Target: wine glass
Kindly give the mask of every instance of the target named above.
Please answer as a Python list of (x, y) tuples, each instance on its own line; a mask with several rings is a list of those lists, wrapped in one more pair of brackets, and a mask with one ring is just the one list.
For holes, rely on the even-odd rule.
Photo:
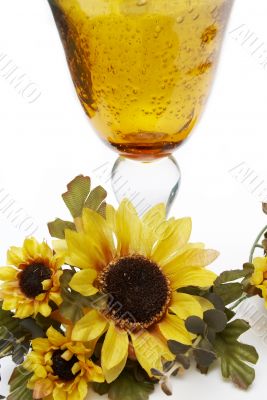
[[(64, 47), (69, 67), (76, 90), (82, 105), (94, 129), (106, 143), (118, 152), (119, 156), (113, 168), (112, 175), (113, 187), (117, 198), (120, 202), (129, 192), (139, 194), (132, 199), (141, 214), (140, 196), (152, 205), (163, 201), (169, 207), (176, 195), (180, 180), (180, 171), (172, 153), (188, 136), (198, 121), (208, 96), (219, 57), (223, 36), (234, 0), (48, 0), (52, 10)], [(122, 191), (121, 181), (127, 182)]]

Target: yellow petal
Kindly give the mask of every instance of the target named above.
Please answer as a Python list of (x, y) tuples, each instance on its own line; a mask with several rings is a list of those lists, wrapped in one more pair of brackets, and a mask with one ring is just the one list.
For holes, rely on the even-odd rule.
[(40, 365), (36, 365), (34, 368), (34, 374), (39, 378), (46, 378), (47, 376), (47, 372), (44, 366)]
[(111, 383), (118, 377), (125, 367), (128, 355), (128, 349), (129, 343), (128, 336), (127, 332), (123, 331), (117, 329), (113, 323), (111, 323), (107, 332), (102, 349), (101, 358), (101, 363), (103, 370), (104, 375), (106, 379), (107, 383)]
[(50, 306), (46, 303), (41, 303), (38, 308), (39, 313), (45, 317), (47, 317), (51, 314), (52, 310)]
[(93, 284), (97, 276), (97, 272), (95, 270), (91, 269), (86, 269), (76, 273), (72, 278), (69, 284), (70, 287), (84, 296), (91, 296), (97, 293), (98, 289), (93, 286)]
[[(68, 396), (66, 392), (63, 390), (62, 389), (62, 388), (58, 386), (57, 388), (56, 386), (53, 392), (53, 399), (56, 400), (68, 400)], [(70, 397), (69, 398), (70, 400)]]
[(143, 241), (145, 248), (145, 252), (147, 256), (150, 256), (154, 244), (157, 240), (161, 238), (163, 224), (165, 220), (166, 216), (166, 208), (164, 204), (159, 204), (149, 210), (142, 218), (143, 226)]
[(106, 220), (108, 225), (113, 232), (117, 231), (116, 230), (116, 211), (112, 205), (107, 204), (106, 209)]
[(64, 344), (65, 344), (67, 340), (65, 336), (64, 336), (55, 329), (52, 327), (50, 327), (47, 331), (47, 335), (49, 340), (52, 345), (56, 347), (60, 347)]
[(8, 311), (13, 310), (17, 308), (17, 306), (19, 299), (17, 298), (15, 293), (14, 292), (14, 297), (8, 297), (4, 298), (3, 304), (2, 305), (2, 309), (6, 311)]
[(33, 388), (33, 399), (42, 399), (50, 395), (53, 391), (53, 382), (49, 379), (40, 379), (36, 381)]
[[(185, 267), (204, 267), (210, 264), (219, 256), (218, 252), (214, 250), (204, 249), (192, 248), (179, 255), (178, 257), (172, 260), (171, 265), (173, 268), (174, 272), (179, 270), (180, 268)], [(170, 270), (170, 267), (166, 266), (165, 265), (164, 270)]]
[(66, 257), (68, 254), (68, 249), (67, 244), (65, 240), (60, 239), (58, 240), (53, 240), (52, 243), (53, 248), (56, 253), (59, 257)]
[(60, 294), (55, 292), (50, 292), (49, 295), (49, 299), (52, 301), (58, 306), (62, 303), (63, 300)]
[(152, 252), (152, 259), (160, 264), (166, 261), (170, 257), (174, 255), (179, 249), (187, 243), (190, 237), (192, 228), (192, 223), (190, 218), (184, 218), (182, 219), (174, 220), (171, 225), (170, 223), (168, 235), (164, 234), (164, 239), (159, 241), (156, 245)]
[(75, 325), (72, 332), (72, 340), (77, 341), (92, 341), (99, 338), (106, 331), (107, 327), (107, 322), (104, 317), (103, 317), (95, 310), (93, 310), (88, 312), (85, 316), (78, 321)]
[(17, 267), (24, 262), (24, 257), (22, 248), (13, 246), (8, 250), (7, 257), (7, 264), (17, 266)]
[(180, 318), (184, 320), (191, 316), (197, 316), (201, 318), (203, 317), (203, 312), (201, 307), (198, 301), (192, 296), (188, 294), (173, 292), (172, 297), (171, 304), (169, 308), (174, 313)]
[(80, 400), (84, 400), (86, 398), (88, 391), (88, 386), (86, 380), (82, 378), (79, 383), (78, 386), (78, 391), (80, 396)]
[(14, 268), (10, 267), (0, 267), (0, 281), (7, 281), (14, 280), (16, 277), (18, 271)]
[(103, 253), (101, 250), (101, 243), (97, 247), (91, 237), (82, 232), (78, 233), (74, 231), (70, 230), (66, 230), (65, 235), (68, 247), (69, 254), (68, 258), (71, 264), (82, 269), (92, 268), (91, 269), (103, 268), (106, 264), (105, 258)]
[(39, 338), (32, 340), (32, 346), (34, 351), (38, 353), (45, 353), (49, 351), (51, 347), (50, 342), (45, 338)]
[(173, 291), (183, 287), (191, 286), (202, 287), (204, 288), (212, 286), (217, 276), (214, 272), (198, 267), (185, 267), (187, 268), (182, 268), (174, 275), (170, 279), (170, 275), (169, 277)]
[(47, 280), (42, 281), (42, 285), (43, 289), (44, 290), (46, 291), (50, 289), (52, 285), (52, 281), (51, 279), (47, 279)]
[(39, 246), (39, 244), (35, 238), (28, 238), (24, 240), (23, 249), (24, 254), (26, 258), (33, 259), (35, 259), (38, 254)]
[(125, 256), (134, 253), (142, 254), (142, 247), (143, 249), (141, 238), (142, 226), (136, 210), (130, 201), (126, 200), (123, 200), (120, 205), (117, 212), (116, 217), (116, 226), (117, 246), (117, 250), (121, 256)]
[(175, 357), (169, 350), (166, 343), (163, 342), (156, 334), (150, 333), (147, 331), (141, 331), (137, 334), (131, 333), (132, 344), (134, 348), (137, 359), (142, 367), (147, 373), (151, 378), (153, 375), (151, 369), (163, 370), (162, 362), (162, 358), (168, 361), (172, 361)]
[(114, 245), (113, 236), (112, 230), (111, 230), (109, 225), (105, 219), (98, 213), (88, 208), (84, 208), (82, 218), (83, 224), (83, 228), (84, 232), (88, 235), (95, 244), (97, 246), (101, 247), (101, 251), (107, 263), (113, 258), (115, 249)]
[(166, 339), (167, 340), (173, 340), (186, 345), (191, 345), (191, 340), (189, 332), (186, 330), (184, 322), (178, 317), (174, 315), (167, 314), (163, 320), (158, 324), (158, 327), (161, 333)]
[(97, 382), (100, 383), (105, 381), (105, 379), (101, 368), (93, 363), (91, 360), (88, 360), (87, 364), (89, 364), (90, 370), (90, 375), (89, 380), (93, 382)]
[(28, 304), (27, 303), (19, 305), (17, 310), (14, 316), (17, 318), (22, 319), (24, 319), (30, 316), (34, 313), (34, 307), (32, 302)]

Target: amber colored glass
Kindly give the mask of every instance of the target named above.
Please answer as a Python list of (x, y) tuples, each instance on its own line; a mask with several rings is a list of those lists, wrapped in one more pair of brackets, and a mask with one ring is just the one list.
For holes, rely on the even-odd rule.
[(122, 155), (143, 160), (150, 160), (169, 154), (185, 140), (198, 120), (210, 90), (226, 24), (233, 1), (229, 0), (49, 0), (63, 42), (72, 76), (79, 98), (97, 133)]

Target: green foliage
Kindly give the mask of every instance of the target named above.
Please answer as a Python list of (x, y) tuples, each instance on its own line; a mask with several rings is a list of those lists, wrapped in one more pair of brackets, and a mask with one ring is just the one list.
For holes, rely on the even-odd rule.
[(15, 368), (9, 382), (10, 388), (10, 393), (8, 397), (7, 396), (7, 400), (32, 400), (33, 396), (33, 395), (32, 391), (27, 388), (27, 383), (31, 376), (31, 373), (24, 369), (24, 368), (20, 366), (16, 368)]
[(14, 317), (13, 313), (9, 311), (2, 310), (2, 303), (0, 303), (0, 359), (8, 356), (12, 356), (13, 361), (17, 364), (23, 363), (24, 355), (28, 353), (30, 344), (31, 335), (27, 331), (21, 324), (21, 320)]
[(233, 382), (241, 388), (246, 389), (251, 385), (255, 378), (255, 372), (253, 368), (246, 363), (256, 364), (258, 360), (258, 355), (254, 347), (249, 345), (244, 344), (238, 341), (238, 338), (250, 328), (249, 324), (246, 321), (238, 319), (228, 324), (224, 331), (218, 334), (216, 337), (214, 346), (217, 354), (221, 361), (221, 369), (223, 377), (231, 379)]
[[(79, 175), (67, 185), (67, 192), (62, 195), (65, 204), (69, 210), (74, 220), (75, 219), (81, 217), (83, 208), (89, 208), (97, 212), (105, 218), (106, 206), (105, 200), (107, 196), (107, 193), (103, 187), (99, 186), (91, 190), (91, 178), (81, 175)], [(48, 228), (51, 236), (60, 239), (65, 239), (65, 230), (67, 229), (76, 230), (75, 224), (73, 222), (67, 221), (58, 218), (51, 222), (48, 223)]]
[[(221, 274), (216, 280), (214, 284), (213, 291), (216, 294), (222, 299), (225, 305), (230, 304), (241, 298), (246, 289), (248, 279), (251, 275), (253, 271), (251, 264), (244, 264), (243, 270), (238, 270), (226, 271)], [(240, 283), (235, 281), (242, 280)]]
[(147, 380), (140, 380), (139, 382), (131, 371), (125, 370), (114, 382), (108, 385), (107, 383), (99, 384), (94, 384), (93, 388), (95, 392), (101, 395), (108, 394), (108, 398), (111, 400), (148, 400), (150, 395), (154, 390), (154, 384)]

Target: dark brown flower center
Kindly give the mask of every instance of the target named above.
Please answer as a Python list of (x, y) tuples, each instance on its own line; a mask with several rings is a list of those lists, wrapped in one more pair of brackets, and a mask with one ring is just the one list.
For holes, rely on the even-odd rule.
[(42, 264), (37, 263), (28, 266), (20, 273), (19, 278), (20, 288), (23, 293), (29, 298), (34, 298), (44, 292), (42, 284), (43, 281), (51, 278), (51, 271), (47, 266)]
[(99, 284), (101, 292), (108, 294), (108, 309), (106, 315), (111, 318), (122, 328), (132, 329), (141, 328), (147, 328), (161, 319), (166, 312), (171, 297), (170, 283), (158, 265), (152, 261), (142, 256), (137, 255), (133, 256), (123, 257), (110, 263), (100, 277)]
[(56, 350), (53, 354), (52, 359), (52, 367), (54, 374), (64, 381), (70, 381), (74, 379), (78, 374), (79, 373), (75, 374), (72, 373), (72, 369), (74, 365), (78, 360), (76, 356), (75, 355), (68, 361), (62, 358), (64, 351), (60, 350)]

